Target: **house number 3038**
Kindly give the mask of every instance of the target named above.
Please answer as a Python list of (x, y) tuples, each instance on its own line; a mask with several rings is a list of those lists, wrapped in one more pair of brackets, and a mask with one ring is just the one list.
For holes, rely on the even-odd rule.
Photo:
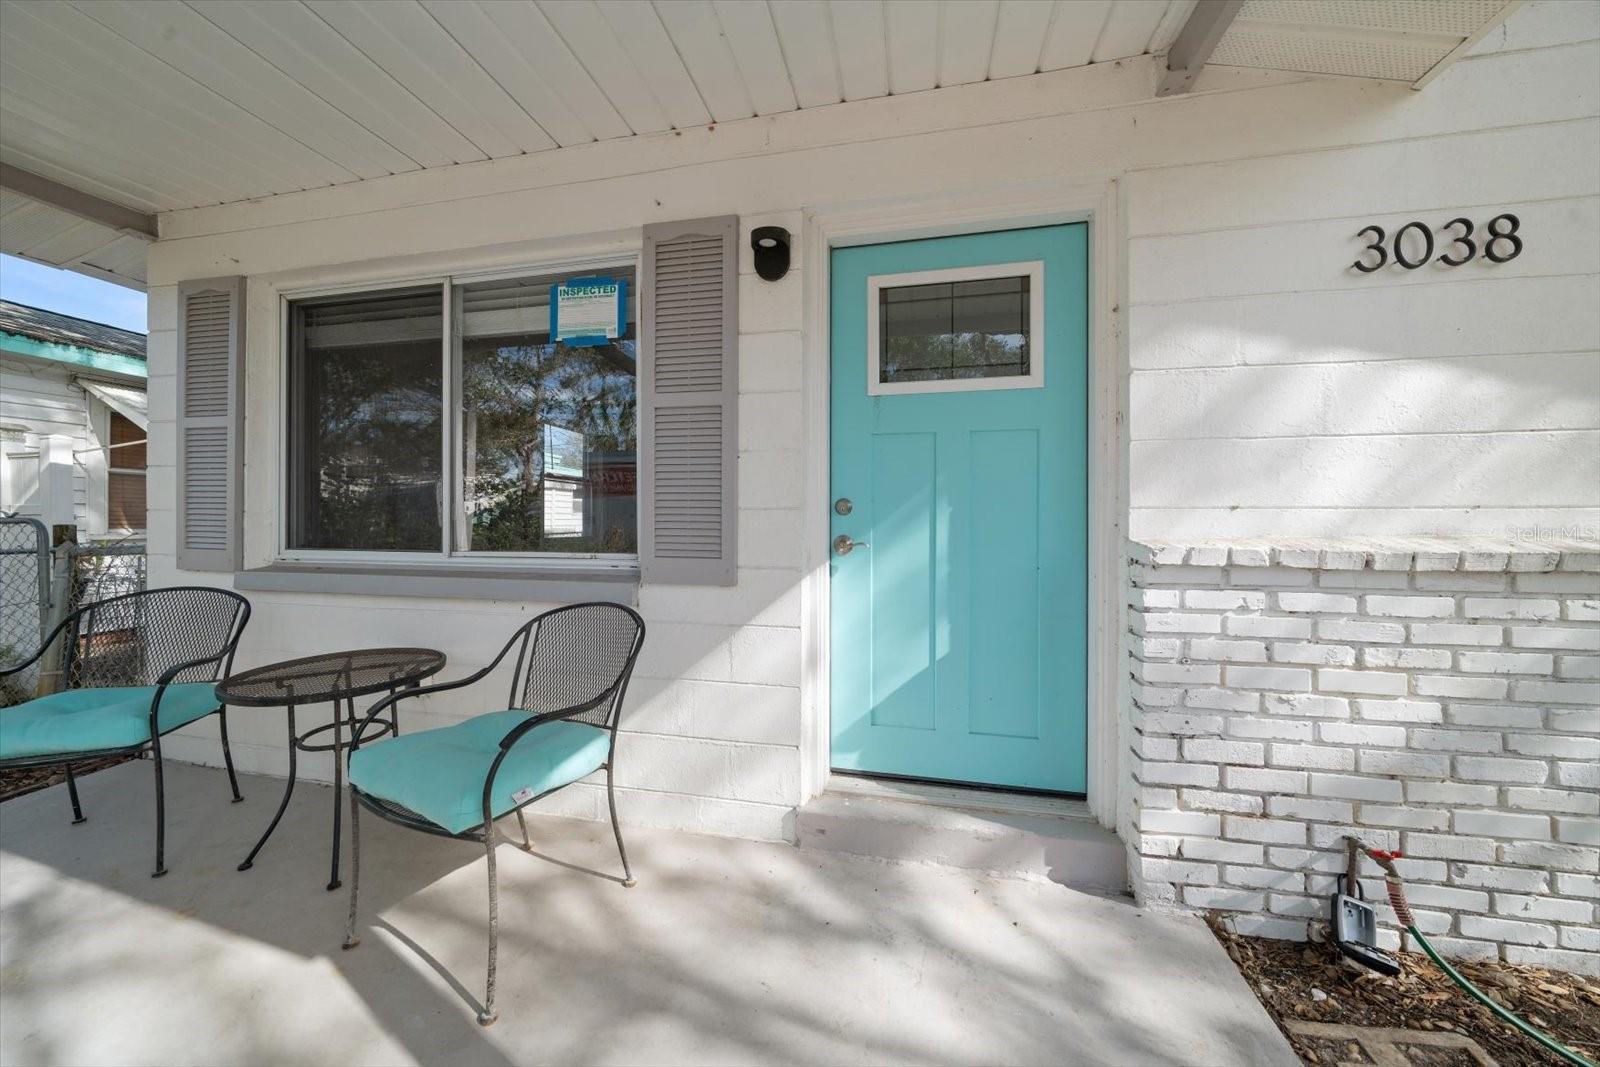
[(1408, 222), (1397, 230), (1391, 240), (1383, 227), (1371, 224), (1358, 232), (1358, 237), (1369, 241), (1360, 257), (1351, 266), (1363, 273), (1375, 272), (1388, 265), (1392, 257), (1394, 263), (1408, 270), (1419, 269), (1432, 260), (1452, 268), (1463, 265), (1480, 255), (1493, 263), (1504, 263), (1517, 257), (1523, 251), (1523, 240), (1519, 234), (1520, 220), (1515, 214), (1503, 213), (1489, 220), (1482, 233), (1478, 233), (1473, 222), (1465, 217), (1452, 218), (1444, 227), (1444, 251), (1435, 258), (1436, 240), (1433, 230), (1420, 221)]

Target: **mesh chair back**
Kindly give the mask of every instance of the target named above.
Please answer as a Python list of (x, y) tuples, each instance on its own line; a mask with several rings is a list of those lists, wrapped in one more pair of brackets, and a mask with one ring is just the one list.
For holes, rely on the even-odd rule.
[(228, 667), (248, 610), (247, 601), (230, 591), (203, 587), (176, 587), (128, 594), (85, 605), (80, 610), (66, 646), (66, 688), (156, 685), (166, 672), (182, 664), (221, 656), (220, 660), (179, 671), (172, 682), (216, 681)]
[(613, 726), (627, 680), (643, 638), (643, 622), (634, 611), (612, 603), (586, 603), (555, 609), (532, 622), (524, 653), (527, 658), (521, 696), (515, 705), (536, 714), (589, 704), (595, 705), (571, 718), (603, 727)]

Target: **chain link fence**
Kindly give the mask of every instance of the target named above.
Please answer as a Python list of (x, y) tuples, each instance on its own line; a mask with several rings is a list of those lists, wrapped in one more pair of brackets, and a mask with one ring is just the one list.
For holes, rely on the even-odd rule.
[[(48, 631), (70, 612), (92, 602), (145, 590), (147, 583), (147, 554), (144, 542), (131, 540), (76, 543), (68, 539), (51, 552), (49, 529), (33, 517), (0, 517), (0, 667), (12, 666), (31, 657)], [(0, 678), (0, 708), (27, 701), (38, 692), (41, 667), (50, 657), (16, 675)]]
[[(50, 623), (50, 587), (51, 561), (48, 529), (35, 518), (19, 517), (0, 518), (0, 667), (10, 666), (27, 659), (38, 647)], [(9, 706), (33, 696), (38, 679), (38, 670), (36, 666), (20, 674), (0, 679), (0, 707)]]
[(65, 545), (71, 565), (71, 586), (67, 608), (69, 612), (85, 604), (121, 595), (144, 591), (147, 583), (147, 551), (144, 542), (124, 540), (113, 542), (95, 542)]

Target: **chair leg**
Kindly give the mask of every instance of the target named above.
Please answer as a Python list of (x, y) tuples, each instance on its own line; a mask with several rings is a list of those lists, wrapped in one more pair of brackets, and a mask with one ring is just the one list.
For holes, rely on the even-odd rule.
[(355, 789), (352, 785), (349, 789), (350, 794), (351, 866), (351, 887), (347, 935), (342, 947), (346, 950), (352, 949), (359, 944), (359, 938), (356, 933), (360, 860), (359, 847), (359, 806)]
[(239, 789), (229, 743), (226, 714), (226, 708), (224, 704), (218, 711), (220, 726), (220, 739), (230, 786), (232, 794), (232, 803), (242, 802), (243, 798)]
[(608, 801), (612, 825), (624, 872), (624, 878), (622, 885), (627, 888), (632, 888), (638, 883), (631, 874), (617, 816), (612, 779), (612, 772), (609, 762), (607, 768), (607, 783)]
[(86, 821), (81, 805), (72, 766), (69, 762), (66, 766), (66, 774), (70, 800), (73, 812), (72, 824), (80, 824)]
[(532, 850), (531, 842), (525, 820), (523, 810), (518, 807), (516, 814), (523, 839), (522, 847), (524, 851), (531, 852)]
[(492, 823), (484, 825), (489, 887), (489, 932), (486, 995), (483, 1007), (476, 1018), (481, 1026), (487, 1027), (496, 1021), (497, 1015), (494, 1005), (496, 977), (496, 964), (498, 917), (496, 853), (496, 842)]
[(159, 736), (155, 736), (152, 740), (156, 795), (156, 853), (155, 868), (151, 877), (161, 877), (167, 873), (164, 863), (164, 791), (163, 762)]

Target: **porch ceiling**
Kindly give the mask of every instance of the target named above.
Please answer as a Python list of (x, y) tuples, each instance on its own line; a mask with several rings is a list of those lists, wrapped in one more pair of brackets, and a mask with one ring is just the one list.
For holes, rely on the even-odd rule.
[(1402, 82), (1421, 87), (1520, 5), (1521, 0), (1301, 0), (1246, 0), (1209, 60), (1216, 65), (1251, 67)]
[[(246, 200), (400, 173), (873, 98), (1167, 52), (1197, 10), (1194, 0), (548, 0), (4, 0), (0, 7), (0, 161), (67, 188), (146, 214)], [(1516, 5), (1498, 1), (1248, 0), (1216, 45), (1215, 63), (1413, 81), (1425, 77)], [(137, 285), (143, 281), (142, 239), (53, 202), (11, 194), (0, 205), (0, 249)]]
[(8, 188), (0, 187), (0, 251), (67, 268), (134, 288), (143, 288), (145, 281), (145, 241), (115, 228), (91, 221)]

